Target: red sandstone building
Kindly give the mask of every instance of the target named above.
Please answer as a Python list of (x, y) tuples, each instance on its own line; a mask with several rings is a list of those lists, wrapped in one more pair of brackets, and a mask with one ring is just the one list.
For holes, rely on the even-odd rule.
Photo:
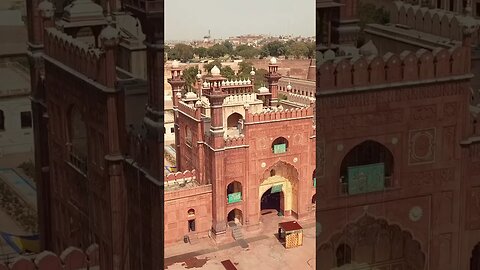
[[(303, 221), (314, 220), (315, 189), (313, 175), (315, 164), (315, 133), (313, 97), (314, 81), (297, 79), (283, 87), (279, 87), (280, 77), (276, 58), (272, 58), (268, 67), (267, 81), (268, 87), (261, 87), (257, 92), (253, 87), (254, 70), (251, 77), (235, 81), (229, 81), (222, 77), (218, 68), (214, 67), (206, 78), (202, 79), (202, 75), (197, 76), (196, 93), (183, 91), (184, 82), (181, 76), (181, 70), (175, 62), (172, 68), (172, 77), (169, 81), (173, 90), (173, 102), (175, 118), (177, 169), (183, 172), (166, 176), (165, 191), (165, 240), (167, 244), (180, 240), (186, 235), (193, 237), (207, 236), (211, 230), (211, 236), (220, 241), (226, 236), (228, 222), (235, 222), (246, 230), (258, 230), (261, 225), (262, 211), (272, 208), (287, 216), (292, 216)], [(298, 87), (302, 87), (301, 95)]]
[(479, 269), (479, 249), (480, 235), (478, 218), (479, 140), (477, 89), (472, 89), (470, 81), (473, 76), (471, 72), (472, 36), (476, 31), (476, 22), (471, 19), (461, 21), (462, 36), (459, 44), (448, 49), (444, 48), (427, 49), (341, 59), (324, 59), (317, 67), (317, 145), (317, 161), (316, 174), (318, 194), (317, 218), (319, 233), (317, 240), (317, 269), (330, 269), (350, 264), (351, 269), (442, 269)]

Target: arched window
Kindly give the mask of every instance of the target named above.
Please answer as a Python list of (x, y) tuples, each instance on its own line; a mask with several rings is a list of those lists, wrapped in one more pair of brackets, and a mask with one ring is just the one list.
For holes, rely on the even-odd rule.
[(374, 141), (366, 141), (354, 147), (345, 157), (342, 162), (340, 172), (340, 178), (342, 186), (342, 192), (352, 194), (379, 191), (392, 186), (393, 166), (393, 156), (389, 150), (383, 145)]
[(337, 249), (336, 251), (337, 267), (343, 266), (343, 265), (352, 263), (351, 262), (351, 250), (350, 246), (345, 244), (341, 244)]
[(239, 123), (240, 120), (243, 119), (242, 115), (238, 113), (232, 113), (227, 119), (227, 128), (230, 129), (238, 129)]
[(195, 215), (195, 211), (192, 207), (192, 209), (189, 209), (187, 213), (188, 213), (188, 216), (194, 216)]
[(272, 144), (272, 150), (274, 154), (284, 153), (287, 152), (288, 148), (288, 141), (287, 139), (283, 137), (278, 137), (280, 138), (275, 139)]
[(316, 195), (315, 193), (312, 197), (311, 203), (315, 205), (316, 203)]
[(3, 110), (0, 110), (0, 131), (4, 131), (5, 129), (5, 118)]
[(270, 172), (270, 175), (271, 177), (276, 175), (276, 173), (274, 169), (273, 168)]
[(232, 181), (227, 187), (227, 202), (229, 203), (233, 203), (238, 202), (242, 200), (242, 185), (241, 183), (237, 181)]
[(71, 164), (78, 168), (78, 169), (84, 173), (86, 173), (87, 167), (88, 148), (87, 147), (87, 128), (82, 116), (80, 112), (74, 107), (70, 111), (70, 124), (69, 135), (70, 143), (69, 141), (70, 149), (70, 160)]
[(314, 187), (316, 187), (316, 170), (315, 168), (312, 174), (313, 184)]

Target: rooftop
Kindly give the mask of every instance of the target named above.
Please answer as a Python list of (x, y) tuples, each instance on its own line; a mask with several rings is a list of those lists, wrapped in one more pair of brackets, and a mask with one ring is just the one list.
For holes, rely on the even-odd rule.
[(16, 63), (8, 63), (0, 65), (0, 81), (2, 82), (0, 85), (0, 97), (22, 95), (26, 95), (30, 93), (30, 85), (29, 76), (23, 68), (23, 67)]

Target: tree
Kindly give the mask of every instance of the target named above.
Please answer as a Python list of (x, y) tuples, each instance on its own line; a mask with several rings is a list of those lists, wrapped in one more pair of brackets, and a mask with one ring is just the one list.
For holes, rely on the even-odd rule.
[[(285, 55), (287, 51), (287, 48), (284, 43), (283, 43), (279, 41), (275, 41), (265, 44), (262, 48), (262, 56), (266, 57), (267, 56), (272, 56), (277, 57), (281, 55)], [(266, 56), (265, 54), (269, 53)]]
[(207, 49), (207, 55), (213, 58), (217, 58), (222, 57), (228, 53), (228, 49), (222, 44), (216, 44), (211, 47)]
[[(193, 66), (195, 67), (190, 67), (184, 70), (183, 73), (183, 77), (185, 81), (186, 89), (189, 90), (194, 90), (194, 86), (196, 81), (196, 75), (198, 74), (198, 70), (199, 70), (198, 66)], [(194, 92), (196, 92), (195, 90)]]
[(225, 41), (224, 41), (222, 45), (226, 48), (226, 54), (231, 55), (235, 54), (234, 53), (234, 51), (233, 44), (231, 43), (227, 40)]
[(306, 44), (308, 48), (308, 52), (307, 57), (310, 58), (315, 58), (316, 52), (316, 43), (314, 42), (307, 42)]
[(194, 54), (195, 54), (200, 58), (205, 58), (207, 55), (207, 49), (203, 47), (197, 47), (195, 48), (194, 49)]
[(306, 57), (309, 53), (309, 49), (305, 42), (297, 41), (299, 42), (293, 42), (288, 48), (288, 54), (293, 56), (298, 59), (302, 57)]
[(229, 66), (226, 66), (221, 68), (221, 75), (226, 78), (230, 80), (235, 79), (236, 79), (235, 73), (233, 69)]
[(188, 45), (179, 43), (174, 46), (174, 48), (169, 50), (170, 54), (168, 57), (170, 59), (177, 59), (183, 61), (181, 62), (186, 62), (194, 58), (194, 52), (192, 47)]
[(259, 55), (260, 53), (260, 51), (254, 47), (243, 44), (238, 46), (237, 47), (235, 50), (235, 54), (245, 59), (250, 59), (255, 57)]
[(203, 67), (204, 67), (205, 72), (210, 72), (211, 69), (215, 66), (217, 66), (220, 70), (222, 67), (222, 66), (221, 62), (217, 59), (209, 63), (204, 65)]
[(245, 78), (246, 78), (250, 77), (250, 73), (251, 71), (253, 66), (251, 62), (243, 61), (239, 63), (239, 66), (238, 77)]
[(265, 76), (268, 72), (267, 70), (263, 69), (254, 69), (256, 73), (254, 77), (255, 79), (255, 90), (259, 88), (263, 85), (267, 83), (266, 82)]

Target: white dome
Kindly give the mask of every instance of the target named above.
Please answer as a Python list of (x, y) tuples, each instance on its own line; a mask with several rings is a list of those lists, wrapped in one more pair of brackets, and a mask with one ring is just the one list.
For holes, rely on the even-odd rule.
[(48, 0), (44, 0), (38, 5), (38, 9), (44, 18), (49, 18), (53, 17), (55, 9), (54, 5), (49, 1)]
[(181, 98), (182, 94), (179, 92), (176, 94), (177, 98)]
[(291, 87), (290, 82), (287, 86), (287, 90), (291, 90), (292, 89), (292, 85)]
[(185, 94), (185, 98), (190, 99), (196, 99), (198, 98), (196, 94), (193, 92), (188, 92)]
[(172, 62), (172, 68), (179, 68), (180, 64), (179, 66), (179, 61), (175, 60)]
[(222, 81), (221, 84), (223, 86), (227, 85), (226, 84), (225, 81)]
[(202, 75), (201, 76), (201, 71), (199, 70), (196, 76), (197, 79), (201, 79)]
[(208, 88), (209, 84), (205, 81), (203, 84), (204, 89), (205, 88)]
[(269, 89), (264, 86), (263, 86), (258, 89), (259, 93), (269, 93)]
[(211, 70), (212, 77), (213, 76), (219, 76), (220, 74), (220, 69), (215, 65)]
[(270, 64), (274, 65), (277, 64), (277, 59), (274, 57), (273, 56), (270, 60)]
[(247, 84), (251, 84), (251, 82), (248, 78), (246, 82)]
[(254, 68), (252, 66), (252, 69), (250, 73), (251, 76), (254, 76), (255, 74)]
[(199, 108), (202, 107), (202, 102), (199, 100), (197, 100), (195, 104), (195, 107)]

